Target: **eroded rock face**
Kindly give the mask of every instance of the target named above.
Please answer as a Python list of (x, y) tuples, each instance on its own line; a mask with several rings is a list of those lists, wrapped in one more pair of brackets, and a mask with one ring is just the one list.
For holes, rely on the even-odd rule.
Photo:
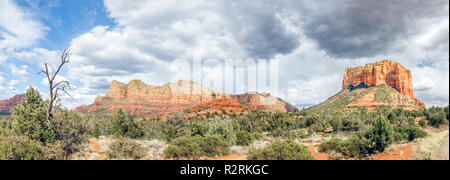
[(364, 66), (355, 67), (346, 69), (344, 76), (342, 88), (344, 89), (348, 88), (365, 87), (377, 86), (383, 83), (385, 83), (398, 91), (402, 94), (408, 97), (421, 107), (425, 108), (425, 104), (416, 98), (414, 96), (411, 71), (407, 69), (400, 64), (396, 62), (388, 60), (385, 60), (380, 62), (368, 64)]
[(25, 98), (25, 94), (19, 94), (21, 95), (16, 95), (12, 97), (9, 99), (4, 100), (0, 100), (0, 113), (10, 113), (11, 108), (12, 108), (23, 101)]
[(204, 108), (215, 109), (217, 110), (222, 108), (239, 111), (245, 109), (257, 109), (271, 111), (294, 112), (299, 111), (290, 104), (268, 94), (250, 93), (239, 95), (231, 95), (213, 91), (191, 81), (180, 80), (180, 81), (159, 86), (148, 85), (139, 80), (134, 80), (126, 84), (121, 83), (117, 81), (113, 81), (109, 91), (104, 97), (100, 96), (96, 98), (95, 103), (89, 106), (80, 106), (75, 110), (91, 112), (104, 109), (110, 112), (114, 112), (121, 109), (138, 114), (146, 114), (161, 115), (175, 111), (193, 108), (197, 109)]

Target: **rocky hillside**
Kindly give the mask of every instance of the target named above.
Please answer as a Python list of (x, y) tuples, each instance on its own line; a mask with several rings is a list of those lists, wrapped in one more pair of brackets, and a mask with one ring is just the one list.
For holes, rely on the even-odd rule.
[(362, 66), (351, 68), (347, 68), (344, 75), (342, 89), (354, 89), (360, 87), (369, 87), (376, 86), (380, 85), (384, 83), (390, 86), (395, 89), (400, 93), (408, 97), (418, 105), (425, 108), (425, 104), (416, 98), (415, 99), (413, 90), (412, 81), (412, 76), (411, 71), (407, 69), (400, 64), (396, 62), (388, 60), (378, 62)]
[(360, 107), (366, 107), (370, 110), (374, 110), (378, 107), (385, 106), (396, 108), (403, 108), (412, 110), (425, 108), (425, 104), (413, 96), (412, 79), (411, 71), (407, 69), (397, 62), (386, 60), (383, 61), (358, 67), (346, 69), (343, 80), (342, 91), (320, 104), (308, 109), (308, 111), (330, 111), (346, 109), (347, 110), (354, 109)]
[(269, 111), (296, 112), (297, 109), (286, 102), (269, 94), (251, 93), (236, 95), (231, 95), (213, 91), (191, 81), (187, 81), (181, 80), (174, 83), (170, 83), (160, 86), (156, 86), (148, 85), (139, 80), (134, 80), (125, 85), (117, 81), (113, 81), (109, 90), (105, 96), (98, 96), (92, 105), (79, 106), (76, 110), (89, 113), (96, 112), (113, 113), (120, 109), (139, 115), (145, 115), (158, 116), (177, 111), (195, 111), (207, 109), (211, 110), (244, 111), (250, 109), (257, 109)]
[(12, 97), (9, 99), (4, 100), (0, 100), (0, 114), (9, 114), (11, 109), (11, 108), (15, 106), (21, 102), (25, 99), (25, 94), (19, 94), (21, 95), (16, 95)]

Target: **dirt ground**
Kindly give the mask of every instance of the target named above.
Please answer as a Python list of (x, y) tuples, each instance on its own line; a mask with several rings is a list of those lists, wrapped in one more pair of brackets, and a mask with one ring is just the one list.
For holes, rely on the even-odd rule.
[(440, 160), (449, 160), (449, 136), (446, 136), (446, 137), (441, 144), (440, 148), (437, 154), (437, 159)]

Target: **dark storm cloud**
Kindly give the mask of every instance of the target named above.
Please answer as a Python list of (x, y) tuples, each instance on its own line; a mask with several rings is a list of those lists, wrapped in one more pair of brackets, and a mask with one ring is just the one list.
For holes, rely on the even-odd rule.
[(323, 1), (317, 5), (317, 9), (310, 9), (307, 15), (305, 29), (305, 34), (310, 38), (316, 41), (319, 46), (331, 56), (341, 58), (357, 58), (374, 56), (387, 51), (396, 43), (411, 36), (421, 32), (423, 28), (421, 22), (434, 18), (448, 15), (448, 0), (438, 0), (422, 1), (416, 0), (412, 1), (396, 0), (380, 0), (376, 1), (370, 0), (348, 0), (343, 2), (329, 1)]
[(232, 22), (233, 27), (232, 30), (237, 36), (237, 40), (241, 43), (243, 47), (250, 57), (255, 58), (270, 58), (278, 54), (289, 54), (300, 46), (299, 36), (287, 30), (285, 26), (278, 15), (282, 13), (286, 10), (279, 3), (271, 1), (241, 1), (236, 5), (231, 7), (230, 4), (225, 4), (224, 7), (229, 14), (229, 18)]

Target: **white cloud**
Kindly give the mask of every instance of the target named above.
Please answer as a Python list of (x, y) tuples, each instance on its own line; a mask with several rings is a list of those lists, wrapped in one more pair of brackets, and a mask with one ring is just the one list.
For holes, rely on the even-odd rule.
[[(133, 79), (140, 79), (149, 84), (158, 85), (183, 78), (186, 72), (170, 66), (172, 61), (181, 59), (192, 60), (193, 52), (203, 52), (204, 58), (215, 58), (221, 60), (232, 58), (244, 59), (249, 58), (271, 57), (280, 61), (279, 78), (280, 93), (275, 94), (294, 104), (316, 104), (335, 94), (341, 89), (342, 77), (346, 67), (358, 66), (386, 59), (395, 60), (412, 70), (417, 97), (428, 104), (447, 104), (449, 99), (448, 90), (448, 57), (448, 17), (436, 16), (432, 13), (425, 15), (418, 15), (422, 26), (431, 28), (415, 28), (413, 33), (408, 29), (411, 25), (400, 24), (389, 27), (397, 22), (403, 23), (415, 20), (406, 18), (404, 12), (399, 12), (402, 18), (376, 16), (379, 11), (375, 10), (367, 15), (359, 17), (358, 21), (348, 23), (364, 28), (365, 17), (374, 22), (383, 22), (384, 28), (393, 32), (395, 39), (390, 39), (388, 34), (378, 34), (380, 29), (372, 32), (380, 37), (388, 38), (389, 43), (378, 39), (369, 47), (354, 48), (348, 52), (341, 52), (340, 46), (318, 42), (320, 32), (313, 35), (304, 28), (305, 24), (326, 21), (328, 13), (319, 17), (310, 9), (304, 12), (305, 2), (295, 3), (291, 1), (282, 3), (274, 1), (240, 2), (194, 0), (189, 2), (176, 0), (158, 1), (137, 0), (133, 1), (115, 0), (105, 0), (104, 4), (109, 14), (117, 23), (116, 27), (98, 26), (90, 31), (73, 39), (71, 43), (73, 54), (67, 79), (81, 83), (76, 92), (73, 104), (85, 104), (92, 103), (95, 96), (105, 94), (112, 80), (127, 82)], [(349, 45), (372, 42), (374, 36), (366, 36), (364, 29), (354, 29), (365, 42), (358, 42), (358, 38), (348, 33), (334, 39), (347, 38), (356, 42), (345, 42)], [(218, 69), (204, 69), (210, 79), (221, 78)], [(338, 54), (345, 53), (343, 57), (329, 56), (330, 49)], [(338, 22), (330, 22), (338, 29), (348, 27), (340, 27)], [(395, 8), (388, 11), (393, 14), (397, 14)], [(314, 8), (318, 2), (307, 4)], [(425, 21), (425, 17), (432, 17), (430, 21)], [(340, 16), (348, 15), (345, 11)], [(367, 54), (375, 54), (367, 58)], [(333, 36), (334, 31), (327, 35)], [(438, 7), (434, 3), (431, 7)], [(411, 34), (417, 34), (412, 38)]]
[(14, 1), (10, 0), (2, 0), (0, 3), (0, 50), (6, 48), (18, 48), (27, 47), (35, 43), (38, 39), (43, 38), (44, 32), (47, 28), (39, 22), (32, 18), (32, 15), (28, 12), (20, 8)]
[(15, 88), (16, 86), (20, 84), (20, 81), (18, 80), (11, 80), (8, 84), (8, 86)]
[(23, 65), (19, 67), (18, 67), (14, 64), (9, 64), (9, 67), (13, 76), (16, 76), (24, 78), (24, 77), (28, 76), (28, 71), (27, 73), (28, 66), (24, 65)]

